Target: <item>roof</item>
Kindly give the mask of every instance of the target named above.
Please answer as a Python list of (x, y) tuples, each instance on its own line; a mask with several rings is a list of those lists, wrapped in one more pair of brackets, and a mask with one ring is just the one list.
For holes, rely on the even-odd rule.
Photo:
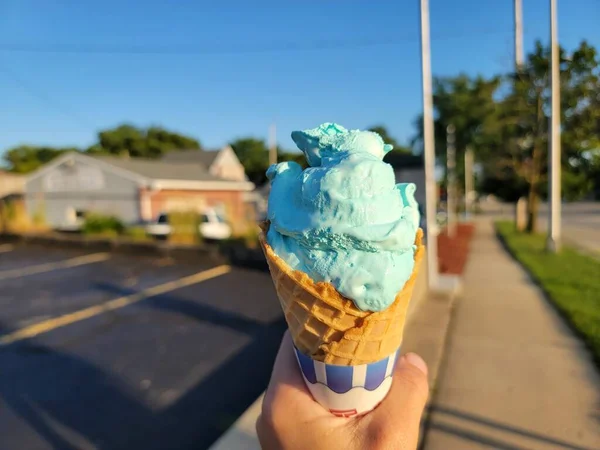
[(422, 155), (417, 155), (399, 152), (392, 151), (385, 155), (384, 162), (388, 163), (395, 169), (403, 169), (416, 168), (423, 167), (424, 163)]
[(138, 158), (123, 158), (114, 156), (98, 155), (94, 155), (93, 158), (134, 173), (150, 179), (173, 180), (200, 181), (227, 181), (209, 173), (204, 165), (200, 163), (180, 162), (169, 162), (161, 160), (153, 160)]
[(169, 162), (139, 158), (127, 158), (105, 155), (93, 155), (77, 152), (68, 152), (54, 159), (26, 177), (27, 184), (40, 177), (57, 167), (71, 162), (75, 159), (87, 159), (88, 164), (95, 160), (98, 165), (119, 174), (145, 186), (150, 186), (154, 189), (163, 189), (247, 191), (254, 189), (254, 184), (248, 181), (233, 181), (210, 174), (203, 164), (184, 162)]
[(178, 163), (196, 163), (204, 165), (208, 169), (213, 164), (219, 153), (219, 150), (213, 151), (207, 151), (199, 149), (185, 149), (183, 150), (179, 150), (167, 152), (161, 159), (160, 161)]

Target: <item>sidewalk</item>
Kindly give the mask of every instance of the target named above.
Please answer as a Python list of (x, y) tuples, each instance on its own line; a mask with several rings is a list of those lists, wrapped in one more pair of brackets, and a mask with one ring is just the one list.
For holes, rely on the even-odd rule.
[(462, 298), (456, 303), (444, 363), (439, 376), (424, 448), (430, 450), (509, 449), (600, 449), (600, 377), (583, 345), (565, 325), (522, 269), (504, 250), (496, 239), (491, 220), (478, 221), (464, 278)]

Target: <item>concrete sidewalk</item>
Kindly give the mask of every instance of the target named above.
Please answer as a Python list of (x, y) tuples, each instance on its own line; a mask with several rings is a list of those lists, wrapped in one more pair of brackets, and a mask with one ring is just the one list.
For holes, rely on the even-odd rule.
[(478, 222), (464, 279), (463, 295), (456, 305), (450, 329), (445, 359), (439, 378), (424, 446), (426, 450), (510, 449), (600, 449), (600, 377), (583, 345), (569, 330), (520, 266), (506, 253), (497, 240), (490, 219)]

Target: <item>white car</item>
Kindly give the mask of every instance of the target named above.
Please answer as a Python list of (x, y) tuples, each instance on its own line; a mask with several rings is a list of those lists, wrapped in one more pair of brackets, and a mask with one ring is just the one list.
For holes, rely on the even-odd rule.
[[(228, 239), (232, 233), (231, 228), (227, 222), (213, 209), (208, 209), (200, 215), (201, 222), (199, 226), (200, 235), (205, 239), (214, 240), (221, 240)], [(148, 235), (158, 238), (167, 238), (171, 232), (171, 226), (169, 223), (169, 215), (166, 213), (161, 213), (158, 217), (156, 221), (151, 223), (146, 226), (146, 231)]]

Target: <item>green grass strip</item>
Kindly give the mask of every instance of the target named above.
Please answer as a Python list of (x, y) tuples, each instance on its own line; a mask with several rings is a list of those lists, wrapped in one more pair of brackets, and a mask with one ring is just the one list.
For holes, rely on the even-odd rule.
[(512, 254), (529, 272), (545, 292), (550, 300), (575, 330), (579, 333), (591, 350), (598, 366), (600, 364), (600, 261), (566, 246), (557, 254), (551, 254), (545, 251), (545, 235), (520, 233), (516, 230), (512, 222), (498, 221), (496, 225), (496, 230)]

